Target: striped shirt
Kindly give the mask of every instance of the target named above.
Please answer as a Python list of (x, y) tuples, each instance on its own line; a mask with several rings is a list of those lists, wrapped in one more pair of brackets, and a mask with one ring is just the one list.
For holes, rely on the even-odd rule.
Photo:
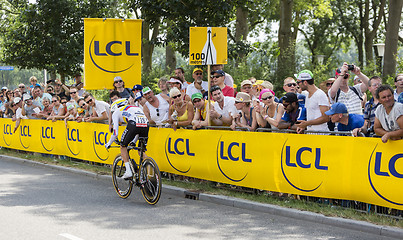
[[(361, 101), (359, 97), (354, 91), (349, 88), (347, 93), (343, 92), (345, 91), (340, 91), (339, 97), (337, 102), (340, 102), (345, 104), (349, 113), (352, 114), (358, 114), (363, 115)], [(361, 85), (362, 83), (353, 86), (357, 91), (362, 98), (363, 94), (361, 90)], [(332, 99), (332, 104), (336, 102)], [(329, 91), (330, 93), (330, 88)]]
[(369, 121), (369, 123), (370, 123), (368, 127), (370, 127), (374, 125), (375, 117), (375, 112), (376, 108), (380, 105), (379, 101), (377, 104), (374, 104), (374, 98), (372, 98), (368, 101), (367, 101), (364, 107), (364, 119)]

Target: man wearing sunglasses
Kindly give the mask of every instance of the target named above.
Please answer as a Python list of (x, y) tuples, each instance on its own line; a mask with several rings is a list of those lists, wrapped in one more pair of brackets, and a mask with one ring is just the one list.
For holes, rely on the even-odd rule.
[(84, 95), (84, 99), (87, 104), (92, 107), (92, 116), (88, 117), (84, 119), (86, 122), (90, 122), (94, 121), (104, 123), (108, 123), (108, 121), (110, 113), (110, 106), (107, 102), (95, 100), (95, 98), (89, 93), (85, 93)]
[[(286, 94), (287, 93), (291, 92), (292, 93), (296, 93), (298, 98), (299, 103), (301, 106), (305, 105), (305, 95), (303, 94), (298, 93), (298, 88), (299, 88), (295, 80), (291, 77), (287, 77), (283, 82), (283, 88)], [(282, 103), (283, 101), (283, 97), (279, 99), (279, 103)]]
[(150, 124), (161, 125), (162, 125), (168, 120), (169, 104), (161, 95), (154, 95), (153, 91), (148, 87), (145, 87), (142, 92), (143, 92), (143, 97), (144, 97), (146, 101), (144, 105), (143, 104), (143, 109), (144, 113), (149, 121)]
[[(200, 93), (196, 93), (192, 95), (192, 102), (195, 108), (195, 112), (194, 117), (192, 121), (193, 129), (195, 130), (204, 126), (208, 126), (209, 124), (207, 120), (207, 105), (209, 101), (207, 101), (203, 99), (203, 95)], [(210, 102), (210, 110), (214, 109), (213, 108), (212, 104)]]
[(290, 129), (295, 130), (298, 128), (295, 124), (300, 122), (306, 120), (306, 110), (304, 106), (299, 106), (298, 98), (296, 94), (297, 93), (293, 93), (289, 92), (291, 93), (286, 93), (283, 98), (283, 104), (285, 112), (284, 113), (279, 123), (278, 128), (281, 129)]
[(186, 93), (191, 99), (191, 96), (195, 93), (200, 93), (204, 94), (204, 92), (208, 91), (208, 83), (207, 81), (203, 81), (203, 70), (200, 68), (195, 68), (192, 75), (194, 82), (187, 87)]
[(221, 89), (224, 96), (233, 97), (234, 97), (234, 88), (227, 85), (226, 86), (224, 82), (225, 76), (225, 72), (222, 70), (218, 70), (211, 72), (211, 76), (212, 86), (219, 86)]

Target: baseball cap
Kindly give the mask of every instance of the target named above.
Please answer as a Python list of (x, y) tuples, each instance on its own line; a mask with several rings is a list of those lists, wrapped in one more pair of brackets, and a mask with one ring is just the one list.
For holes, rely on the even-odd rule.
[(334, 103), (331, 107), (331, 109), (325, 112), (326, 115), (330, 115), (342, 113), (348, 113), (348, 111), (346, 105), (340, 102), (338, 102)]
[(167, 83), (178, 83), (182, 85), (182, 82), (179, 80), (174, 78), (170, 78), (168, 82), (167, 80)]
[(255, 86), (260, 85), (265, 81), (263, 80), (256, 80), (256, 82), (252, 85)]
[(211, 74), (212, 75), (215, 73), (222, 75), (220, 76), (225, 76), (225, 72), (222, 70), (215, 70), (217, 71), (212, 71)]
[[(251, 99), (249, 94), (242, 92), (238, 92), (235, 99), (236, 102), (242, 102), (246, 103), (251, 102)], [(246, 80), (244, 81), (248, 81), (250, 80)]]
[(241, 82), (241, 87), (243, 87), (245, 85), (252, 85), (252, 82), (249, 80), (245, 80)]
[(305, 79), (305, 81), (313, 79), (313, 73), (309, 70), (304, 70), (298, 73), (299, 74), (293, 75), (298, 79), (296, 80), (300, 80), (304, 81)]
[(121, 80), (123, 79), (119, 76), (117, 76), (114, 78), (114, 82), (119, 81), (117, 80)]
[(142, 98), (143, 97), (143, 93), (140, 91), (141, 92), (137, 92), (135, 96), (135, 100), (138, 100)]
[(192, 94), (192, 98), (191, 96), (192, 101), (195, 99), (202, 99), (203, 97), (204, 96), (200, 93), (196, 93)]
[(143, 88), (141, 85), (137, 84), (133, 86), (132, 91), (137, 90), (142, 90)]
[(24, 101), (32, 98), (29, 94), (25, 94), (24, 93), (23, 98)]
[(298, 102), (298, 99), (297, 94), (296, 94), (292, 92), (289, 92), (285, 94), (282, 99), (283, 102), (293, 103), (294, 102)]
[(194, 74), (196, 72), (199, 71), (203, 72), (204, 71), (200, 68), (195, 68), (193, 71)]
[(148, 87), (145, 87), (145, 89), (144, 87), (142, 91), (143, 95), (146, 94), (152, 90)]
[(21, 101), (21, 98), (19, 97), (15, 97), (13, 101), (16, 105), (17, 104)]
[(3, 89), (1, 90), (7, 90), (9, 89), (5, 86), (1, 88)]

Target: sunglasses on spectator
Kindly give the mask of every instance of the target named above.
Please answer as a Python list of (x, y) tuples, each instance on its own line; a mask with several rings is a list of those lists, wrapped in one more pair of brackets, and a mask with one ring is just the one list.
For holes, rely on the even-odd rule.
[(274, 96), (269, 96), (265, 98), (262, 97), (261, 100), (267, 100), (272, 98)]
[(327, 88), (328, 87), (330, 87), (334, 84), (332, 83), (326, 83)]
[(159, 112), (159, 108), (156, 109), (157, 115), (158, 118), (160, 116)]
[(283, 102), (283, 107), (286, 108), (291, 104), (289, 103), (287, 103)]
[(119, 81), (115, 81), (114, 83), (123, 83), (123, 80), (117, 80)]
[(64, 104), (68, 103), (65, 101), (60, 102), (63, 104)]
[(78, 92), (70, 92), (70, 94), (76, 94)]
[(212, 79), (222, 77), (222, 75), (214, 75), (216, 76), (211, 76)]
[(19, 86), (19, 88), (25, 88), (25, 86)]
[(194, 73), (197, 75), (203, 75), (203, 73)]
[(374, 83), (376, 84), (371, 84), (372, 87), (380, 86), (382, 84), (380, 83)]
[(84, 108), (85, 107), (85, 103), (84, 103), (79, 107)]
[(179, 98), (177, 97), (181, 97), (181, 94), (174, 96), (171, 97), (174, 99)]
[(294, 86), (295, 87), (298, 85), (295, 83), (289, 83), (284, 85), (286, 85), (286, 86), (290, 87)]
[(88, 99), (90, 100), (86, 101), (87, 104), (91, 103), (93, 100), (92, 99)]
[(52, 103), (54, 103), (58, 101), (59, 100), (52, 100)]
[(193, 100), (193, 103), (197, 103), (201, 101), (201, 99), (197, 99)]

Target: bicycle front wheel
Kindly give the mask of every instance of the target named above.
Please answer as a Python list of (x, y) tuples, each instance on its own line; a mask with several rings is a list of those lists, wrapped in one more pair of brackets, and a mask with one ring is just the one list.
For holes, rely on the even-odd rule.
[(141, 191), (143, 196), (147, 203), (151, 204), (152, 205), (156, 204), (159, 200), (160, 198), (162, 185), (161, 180), (161, 174), (159, 170), (158, 166), (154, 160), (149, 157), (145, 159), (141, 162), (140, 169), (140, 177)]
[(132, 190), (133, 186), (133, 181), (131, 180), (126, 180), (121, 178), (125, 172), (126, 168), (123, 160), (121, 156), (120, 155), (115, 158), (112, 168), (112, 177), (114, 188), (119, 197), (126, 199), (130, 194)]

